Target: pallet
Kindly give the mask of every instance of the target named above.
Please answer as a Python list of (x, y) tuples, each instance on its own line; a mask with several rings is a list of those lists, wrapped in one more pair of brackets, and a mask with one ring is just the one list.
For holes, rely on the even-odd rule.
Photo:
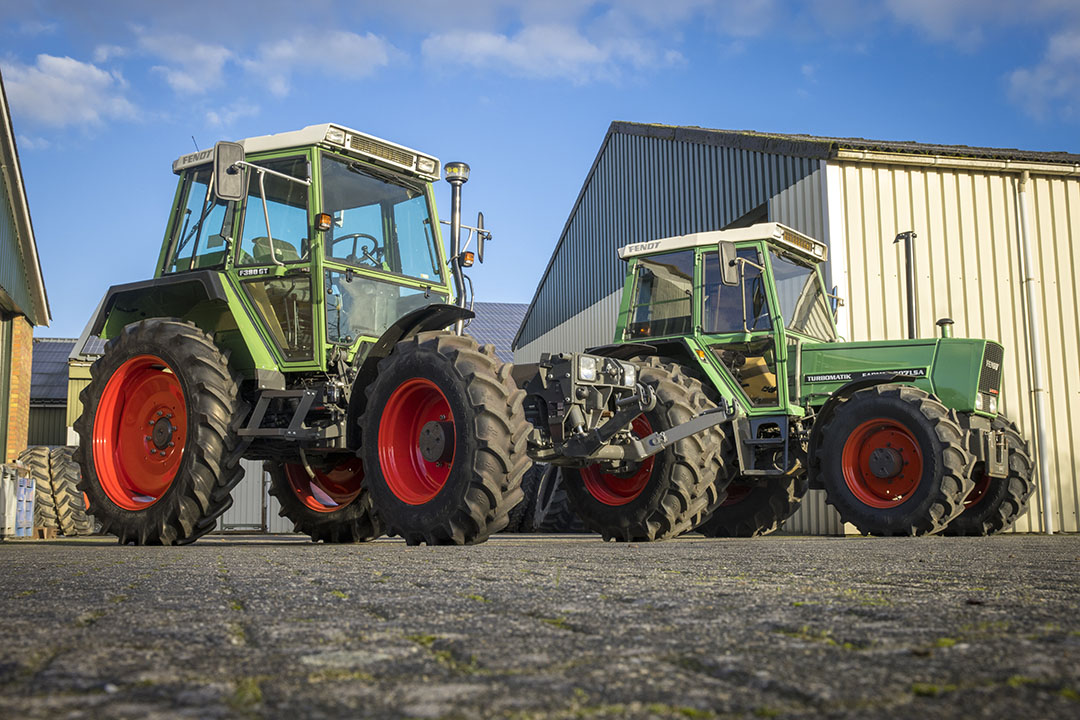
[(47, 527), (35, 526), (34, 528), (32, 537), (35, 539), (42, 539), (47, 540), (57, 538), (57, 528), (51, 527)]

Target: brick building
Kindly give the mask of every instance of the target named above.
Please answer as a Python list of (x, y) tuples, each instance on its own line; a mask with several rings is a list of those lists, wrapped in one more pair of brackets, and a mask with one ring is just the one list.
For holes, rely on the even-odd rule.
[(49, 325), (50, 312), (38, 256), (7, 99), (0, 75), (0, 445), (4, 450), (4, 462), (11, 461), (27, 446), (34, 327)]

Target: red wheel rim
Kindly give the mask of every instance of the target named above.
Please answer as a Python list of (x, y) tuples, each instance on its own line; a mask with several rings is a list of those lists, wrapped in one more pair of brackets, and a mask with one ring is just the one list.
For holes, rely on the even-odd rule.
[(350, 458), (328, 471), (313, 470), (313, 478), (302, 465), (290, 463), (284, 465), (285, 476), (295, 496), (309, 508), (317, 512), (334, 512), (350, 504), (361, 493), (363, 478), (363, 466), (359, 458)]
[[(385, 406), (378, 433), (378, 456), (383, 475), (392, 493), (402, 502), (412, 505), (421, 505), (431, 500), (441, 491), (449, 476), (454, 460), (453, 444), (456, 438), (456, 425), (449, 403), (441, 390), (432, 382), (423, 378), (413, 378), (404, 382), (392, 393)], [(445, 423), (450, 443), (449, 456), (432, 462), (425, 458), (420, 449), (420, 434), (429, 422)]]
[[(860, 424), (851, 434), (845, 444), (842, 454), (842, 470), (847, 487), (859, 501), (871, 507), (884, 509), (895, 507), (905, 502), (920, 484), (923, 468), (922, 454), (917, 440), (906, 426), (892, 419), (878, 418)], [(875, 462), (874, 453), (885, 453), (895, 459), (898, 469), (887, 477), (881, 477), (880, 461)], [(879, 474), (874, 473), (871, 465), (878, 465)]]
[(986, 495), (991, 483), (991, 477), (983, 471), (972, 490), (966, 498), (964, 502), (965, 508), (970, 508), (980, 503)]
[(186, 403), (179, 379), (165, 361), (154, 355), (140, 355), (125, 361), (110, 377), (100, 398), (93, 425), (92, 440), (94, 466), (103, 491), (114, 504), (127, 510), (139, 510), (151, 505), (163, 496), (174, 480), (183, 456), (188, 430)]
[[(605, 505), (614, 506), (624, 505), (636, 499), (644, 490), (652, 474), (655, 456), (643, 460), (635, 470), (621, 474), (605, 472), (600, 464), (591, 465), (581, 469), (581, 476), (585, 487), (592, 497)], [(632, 421), (631, 431), (638, 438), (645, 438), (653, 432), (650, 424), (644, 415), (640, 415)]]
[(720, 507), (724, 507), (738, 504), (747, 498), (750, 494), (752, 490), (751, 486), (742, 484), (731, 484), (728, 488), (726, 500), (721, 503)]

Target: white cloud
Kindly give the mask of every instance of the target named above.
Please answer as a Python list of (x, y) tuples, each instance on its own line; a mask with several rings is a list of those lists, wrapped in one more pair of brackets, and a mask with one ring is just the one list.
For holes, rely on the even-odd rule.
[(96, 126), (108, 119), (134, 119), (138, 116), (137, 108), (125, 97), (126, 83), (119, 73), (105, 71), (92, 64), (80, 62), (69, 57), (58, 57), (42, 54), (37, 56), (35, 65), (28, 66), (15, 62), (3, 62), (4, 81), (13, 111), (28, 122), (53, 127), (82, 126)]
[(48, 149), (52, 144), (45, 138), (21, 135), (17, 135), (17, 139), (18, 147), (22, 150), (41, 150)]
[(100, 45), (95, 48), (93, 58), (95, 63), (103, 63), (115, 58), (122, 58), (129, 55), (129, 50), (121, 46), (104, 44), (106, 45)]
[(243, 61), (244, 68), (263, 79), (272, 94), (281, 97), (287, 95), (290, 89), (292, 74), (297, 71), (312, 70), (337, 78), (361, 78), (370, 76), (401, 54), (394, 46), (384, 39), (371, 33), (362, 35), (343, 31), (300, 33), (285, 39), (261, 45), (255, 59)]
[(1034, 117), (1045, 117), (1054, 106), (1059, 106), (1064, 114), (1071, 115), (1080, 112), (1080, 27), (1057, 33), (1050, 38), (1045, 55), (1039, 64), (1031, 68), (1019, 68), (1008, 75), (1008, 90), (1010, 99)]
[(480, 69), (502, 71), (512, 75), (549, 79), (559, 78), (581, 83), (599, 79), (611, 80), (619, 77), (621, 65), (639, 68), (678, 63), (684, 58), (675, 50), (658, 52), (647, 42), (636, 36), (610, 32), (612, 24), (604, 23), (602, 37), (590, 41), (577, 28), (565, 25), (536, 25), (527, 27), (512, 36), (492, 32), (454, 31), (429, 36), (422, 42), (422, 54), (429, 63), (439, 65), (464, 65)]
[(260, 111), (260, 106), (244, 101), (238, 101), (218, 110), (213, 110), (207, 111), (205, 118), (207, 125), (213, 127), (227, 127), (237, 120), (246, 117), (250, 117), (258, 115)]
[(47, 23), (39, 21), (26, 21), (19, 24), (18, 29), (19, 34), (27, 36), (50, 35), (54, 34), (57, 29), (56, 23)]
[(224, 65), (232, 57), (232, 53), (224, 46), (201, 43), (188, 36), (176, 34), (147, 34), (140, 28), (136, 28), (140, 49), (165, 61), (165, 64), (152, 66), (152, 70), (162, 75), (173, 90), (185, 94), (201, 94), (222, 85)]

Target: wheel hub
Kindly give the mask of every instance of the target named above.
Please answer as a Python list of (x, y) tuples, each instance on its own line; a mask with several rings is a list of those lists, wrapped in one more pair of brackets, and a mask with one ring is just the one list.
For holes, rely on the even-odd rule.
[(177, 429), (172, 425), (171, 420), (172, 416), (170, 415), (160, 417), (156, 422), (153, 422), (153, 427), (151, 439), (155, 447), (159, 450), (163, 451), (167, 448), (173, 445), (173, 434)]
[(901, 454), (895, 449), (891, 447), (875, 448), (870, 454), (868, 462), (868, 466), (872, 474), (876, 477), (882, 479), (890, 479), (897, 476), (903, 470), (903, 459)]
[(454, 431), (453, 423), (445, 421), (428, 421), (421, 429), (418, 440), (418, 445), (422, 456), (428, 462), (448, 462), (453, 458), (454, 450)]

